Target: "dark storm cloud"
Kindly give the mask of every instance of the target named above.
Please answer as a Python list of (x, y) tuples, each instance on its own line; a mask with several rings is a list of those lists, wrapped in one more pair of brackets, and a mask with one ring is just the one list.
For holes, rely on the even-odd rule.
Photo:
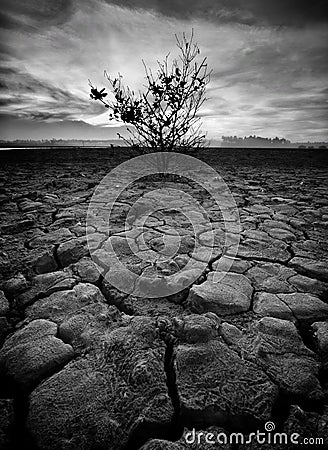
[[(255, 15), (267, 22), (276, 25), (280, 24), (284, 25), (293, 24), (291, 25), (304, 24), (310, 22), (328, 22), (328, 4), (327, 0), (253, 0), (249, 2), (253, 6)], [(240, 3), (243, 4), (242, 0)]]
[(68, 114), (65, 112), (44, 112), (40, 111), (36, 112), (31, 111), (29, 114), (23, 115), (22, 116), (22, 117), (26, 117), (29, 119), (40, 121), (46, 121), (53, 120), (58, 121), (65, 120), (68, 118)]
[(252, 25), (301, 25), (311, 22), (328, 22), (328, 5), (327, 0), (188, 0), (188, 3), (184, 0), (105, 0), (106, 2), (118, 5), (124, 7), (152, 10), (161, 14), (182, 19), (188, 19), (194, 17), (199, 17), (225, 23), (238, 23)]
[(17, 28), (20, 24), (21, 23), (14, 18), (16, 17), (13, 17), (1, 11), (0, 14), (0, 28), (5, 29), (13, 29)]
[(0, 67), (0, 81), (4, 88), (9, 90), (18, 96), (26, 93), (37, 94), (46, 94), (55, 100), (65, 100), (69, 101), (75, 99), (70, 92), (54, 86), (47, 82), (39, 79), (27, 73), (22, 72), (12, 67)]
[(14, 99), (9, 99), (11, 98), (5, 99), (0, 98), (0, 108), (10, 106), (8, 105), (12, 105), (17, 104), (17, 101)]
[[(179, 19), (202, 18), (221, 23), (236, 23), (252, 25), (303, 25), (310, 22), (328, 22), (328, 0), (187, 0), (141, 0), (99, 0), (106, 3), (113, 4), (126, 8), (150, 10), (169, 17), (175, 17)], [(76, 9), (78, 9), (82, 2), (88, 3), (92, 10), (92, 2), (85, 2), (85, 0), (2, 0), (2, 9), (0, 17), (0, 28), (33, 27), (46, 27), (50, 25), (59, 25), (68, 21)], [(96, 7), (98, 2), (94, 2)]]
[(90, 101), (87, 94), (83, 97), (75, 95), (71, 92), (58, 86), (56, 86), (47, 81), (33, 77), (31, 74), (25, 73), (11, 67), (0, 67), (0, 104), (1, 108), (10, 114), (32, 119), (47, 120), (56, 120), (69, 119), (84, 112), (97, 114), (103, 113), (103, 108), (95, 102)]
[(0, 28), (16, 28), (45, 27), (52, 25), (59, 25), (68, 21), (75, 9), (75, 1), (71, 0), (17, 0), (2, 0), (2, 9), (0, 17)]

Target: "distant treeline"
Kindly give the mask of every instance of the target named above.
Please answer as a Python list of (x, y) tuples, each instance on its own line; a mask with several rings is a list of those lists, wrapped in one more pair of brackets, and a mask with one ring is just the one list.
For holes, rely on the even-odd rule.
[(283, 147), (288, 147), (308, 149), (323, 149), (327, 148), (327, 144), (323, 142), (319, 142), (313, 143), (309, 142), (305, 143), (294, 143), (287, 139), (277, 137), (273, 138), (269, 138), (253, 135), (243, 137), (231, 136), (222, 136), (222, 146), (225, 147)]
[(274, 137), (276, 138), (269, 138), (253, 135), (249, 136), (242, 137), (232, 136), (222, 136), (222, 141), (223, 145), (236, 146), (257, 146), (264, 147), (262, 146), (283, 145), (288, 145), (292, 142), (284, 138)]

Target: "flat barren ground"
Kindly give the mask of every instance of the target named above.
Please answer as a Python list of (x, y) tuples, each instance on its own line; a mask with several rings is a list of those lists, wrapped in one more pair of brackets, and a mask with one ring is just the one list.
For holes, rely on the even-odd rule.
[[(269, 421), (278, 433), (298, 433), (300, 444), (305, 438), (328, 439), (328, 151), (278, 150), (209, 149), (193, 155), (217, 170), (229, 187), (238, 208), (239, 222), (227, 240), (222, 213), (209, 194), (196, 183), (179, 177), (140, 179), (122, 193), (107, 223), (86, 227), (87, 211), (96, 187), (111, 170), (128, 158), (122, 150), (92, 149), (70, 150), (39, 150), (1, 151), (0, 189), (1, 219), (0, 263), (1, 270), (0, 289), (0, 447), (48, 450), (119, 449), (223, 449), (292, 448), (281, 445), (251, 443), (227, 444), (188, 444), (183, 434), (192, 429), (221, 433), (269, 431)], [(159, 209), (143, 223), (139, 214), (130, 215), (127, 230), (124, 223), (136, 201), (149, 194)], [(170, 278), (170, 295), (146, 296), (141, 283), (142, 275), (151, 280), (150, 293), (159, 288), (158, 280)], [(129, 286), (116, 265), (117, 257), (135, 276)], [(206, 212), (206, 217), (195, 212), (182, 193), (199, 202)], [(155, 262), (141, 256), (149, 250), (159, 255)], [(165, 195), (169, 196), (171, 211), (160, 207)], [(179, 246), (174, 253), (176, 235), (180, 236)], [(237, 254), (230, 249), (238, 241)], [(162, 188), (161, 196), (150, 193)], [(124, 284), (123, 292), (117, 287), (120, 282)]]

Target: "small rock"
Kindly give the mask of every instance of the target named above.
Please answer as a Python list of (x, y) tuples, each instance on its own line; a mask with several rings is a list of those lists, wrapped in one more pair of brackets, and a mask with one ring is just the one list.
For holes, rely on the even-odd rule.
[(90, 252), (94, 252), (96, 250), (101, 247), (105, 240), (107, 239), (105, 234), (94, 232), (89, 232), (87, 236), (88, 247), (90, 251)]
[(34, 321), (15, 333), (6, 340), (0, 352), (0, 368), (3, 373), (18, 384), (23, 390), (28, 390), (45, 377), (56, 371), (73, 358), (74, 352), (71, 346), (64, 343), (56, 337), (57, 331), (57, 326), (55, 323), (40, 319)]
[(176, 334), (181, 342), (192, 343), (196, 343), (207, 342), (213, 339), (218, 336), (218, 331), (220, 323), (220, 319), (213, 313), (206, 313), (201, 315), (197, 314), (186, 316), (181, 318), (177, 317), (173, 319), (174, 324), (176, 329)]
[(3, 289), (5, 293), (6, 296), (11, 299), (15, 297), (28, 289), (28, 284), (24, 276), (20, 273), (15, 276), (7, 281), (3, 284)]
[(300, 292), (307, 292), (315, 295), (320, 296), (328, 292), (328, 284), (318, 280), (301, 275), (295, 275), (288, 279), (288, 282), (293, 286)]
[(14, 234), (23, 232), (30, 229), (30, 228), (34, 227), (35, 223), (34, 219), (30, 218), (28, 218), (22, 220), (4, 225), (1, 226), (1, 232), (4, 234)]
[(94, 303), (84, 306), (80, 309), (69, 314), (65, 320), (59, 324), (58, 336), (66, 343), (69, 343), (73, 347), (75, 352), (80, 351), (83, 349), (99, 349), (99, 345), (102, 335), (122, 325), (122, 313), (114, 306), (110, 306), (103, 303)]
[[(208, 275), (207, 281), (199, 285), (194, 285), (190, 290), (187, 300), (187, 304), (193, 311), (198, 313), (207, 312), (213, 312), (218, 315), (226, 315), (239, 313), (247, 311), (250, 307), (253, 289), (249, 281), (244, 275), (232, 273), (217, 272), (213, 272)], [(217, 278), (220, 281), (216, 282)]]
[(297, 346), (302, 345), (302, 341), (300, 336), (294, 324), (289, 321), (271, 317), (265, 317), (258, 321), (257, 327), (260, 332), (263, 333), (275, 336), (276, 337), (281, 337), (285, 339), (290, 339), (292, 342), (292, 347), (295, 350), (294, 344), (297, 343)]
[(302, 274), (306, 275), (306, 276), (318, 278), (320, 280), (324, 281), (328, 281), (328, 266), (327, 262), (323, 262), (301, 257), (295, 257), (288, 263), (290, 267), (292, 267)]
[(86, 242), (86, 237), (72, 239), (60, 245), (57, 250), (58, 259), (62, 267), (65, 267), (71, 264), (76, 262), (83, 257), (88, 255), (89, 251)]
[(247, 261), (237, 258), (233, 258), (226, 255), (223, 255), (219, 260), (214, 262), (213, 267), (214, 271), (224, 272), (229, 271), (237, 273), (244, 274), (252, 265), (251, 261)]
[(285, 303), (286, 303), (293, 312), (294, 316), (299, 320), (307, 321), (312, 322), (315, 320), (328, 318), (328, 305), (322, 301), (316, 296), (305, 293), (295, 293), (291, 294), (278, 294), (278, 297)]
[(74, 236), (69, 229), (65, 228), (62, 228), (46, 233), (41, 234), (30, 240), (29, 245), (30, 248), (47, 247), (50, 245), (54, 245), (59, 244), (74, 238)]
[(22, 212), (26, 213), (29, 212), (33, 212), (44, 206), (43, 203), (39, 202), (32, 201), (28, 199), (23, 199), (21, 200), (23, 201), (19, 202), (19, 206)]
[[(178, 294), (189, 286), (194, 282), (201, 279), (206, 267), (205, 265), (194, 261), (192, 268), (186, 270), (182, 270), (168, 277), (164, 277), (158, 276), (157, 270), (155, 271), (153, 267), (146, 268), (140, 276), (131, 277), (130, 272), (123, 275), (122, 271), (115, 272), (115, 270), (110, 271), (106, 276), (106, 277), (110, 282), (116, 278), (116, 283), (111, 283), (121, 289), (119, 283), (120, 280), (123, 291), (129, 284), (133, 290), (131, 293), (135, 296), (148, 298), (153, 297), (165, 297)], [(114, 275), (112, 279), (111, 273)], [(124, 280), (125, 286), (122, 284)]]
[(235, 326), (227, 322), (223, 322), (220, 329), (220, 334), (224, 340), (228, 345), (237, 345), (239, 340), (242, 336), (242, 332)]
[(105, 279), (103, 279), (101, 283), (101, 290), (108, 304), (117, 306), (118, 309), (123, 310), (122, 307), (122, 303), (123, 301), (127, 296), (128, 295), (120, 291), (113, 286)]
[(71, 314), (90, 304), (97, 303), (105, 303), (105, 299), (99, 289), (95, 285), (84, 283), (80, 283), (69, 290), (55, 292), (48, 297), (37, 300), (34, 304), (28, 307), (25, 311), (25, 316), (30, 320), (39, 318), (48, 319), (59, 324)]
[(282, 302), (276, 294), (267, 293), (265, 292), (260, 292), (255, 294), (254, 298), (253, 311), (258, 314), (262, 316), (267, 316), (285, 319), (293, 321), (295, 319), (292, 312), (288, 306)]
[(284, 229), (274, 228), (272, 229), (268, 229), (266, 230), (269, 235), (270, 236), (275, 239), (278, 239), (288, 243), (296, 241), (296, 237), (295, 234), (291, 233), (291, 232)]
[(9, 310), (9, 303), (3, 291), (0, 291), (0, 316), (5, 316), (8, 314)]
[(69, 266), (68, 269), (72, 270), (73, 274), (78, 277), (81, 282), (86, 283), (96, 284), (99, 280), (101, 274), (96, 264), (88, 257), (84, 257), (74, 264)]
[(267, 242), (268, 243), (272, 242), (272, 240), (268, 234), (264, 231), (262, 230), (256, 229), (254, 230), (249, 230), (245, 231), (242, 233), (242, 237), (245, 239), (256, 240), (263, 242)]
[(254, 312), (264, 316), (269, 316), (293, 321), (296, 320), (301, 320), (309, 322), (312, 322), (323, 319), (328, 318), (328, 305), (315, 296), (305, 293), (280, 294), (260, 293), (256, 293), (254, 301)]
[(85, 236), (86, 232), (86, 227), (79, 222), (73, 226), (70, 227), (70, 231), (77, 237), (81, 237)]
[(290, 262), (298, 262), (299, 260), (295, 258), (301, 258), (301, 263), (303, 262), (302, 260), (305, 259), (304, 264), (311, 263), (311, 262), (320, 261), (321, 257), (325, 261), (327, 255), (328, 247), (326, 241), (322, 240), (320, 236), (316, 230), (307, 229), (307, 233), (311, 238), (304, 241), (302, 240), (292, 244), (292, 250), (296, 257)]
[[(63, 228), (63, 227), (66, 228), (73, 226), (75, 223), (76, 225), (76, 218), (74, 217), (64, 217), (64, 218), (56, 220), (47, 228), (51, 231), (53, 230), (57, 230)], [(70, 236), (71, 239), (74, 236)]]
[(55, 194), (50, 194), (48, 193), (43, 196), (43, 200), (48, 203), (56, 203), (59, 199), (59, 197)]
[(264, 205), (256, 204), (253, 205), (242, 209), (249, 213), (253, 215), (266, 214), (264, 213), (270, 214), (274, 213), (273, 212), (270, 208)]
[(312, 328), (314, 332), (315, 342), (316, 340), (317, 347), (321, 354), (326, 355), (328, 355), (328, 322), (316, 322), (312, 324)]
[(303, 220), (292, 218), (289, 223), (290, 223), (291, 226), (297, 229), (302, 230), (306, 227), (306, 222), (303, 221)]
[(36, 261), (32, 263), (33, 270), (34, 268), (35, 273), (40, 274), (52, 272), (56, 270), (58, 266), (56, 262), (52, 251), (50, 250), (49, 250), (45, 252), (35, 260)]
[(255, 266), (248, 270), (246, 276), (252, 281), (254, 286), (256, 290), (268, 292), (273, 293), (288, 293), (296, 290), (287, 282), (288, 278), (296, 274), (294, 270), (278, 264), (268, 263), (257, 263)]
[(218, 247), (222, 249), (223, 248), (225, 244), (226, 236), (225, 231), (219, 228), (217, 228), (213, 230), (204, 231), (206, 232), (200, 234), (198, 239), (201, 246)]
[(271, 239), (267, 241), (256, 239), (245, 239), (240, 245), (238, 251), (238, 255), (242, 258), (252, 259), (256, 259), (261, 260), (261, 259), (270, 260), (273, 262), (279, 262), (286, 263), (290, 258), (290, 254), (287, 249), (288, 248), (288, 244), (282, 241), (274, 239)]
[(260, 229), (262, 229), (265, 231), (276, 229), (284, 230), (292, 232), (292, 227), (282, 221), (272, 220), (265, 220), (263, 224), (263, 225), (260, 226)]
[(277, 204), (279, 205), (274, 205), (275, 214), (274, 218), (278, 220), (279, 221), (283, 221), (283, 216), (287, 217), (286, 218), (286, 221), (288, 221), (288, 218), (293, 216), (298, 212), (296, 208), (292, 207), (291, 205), (285, 204)]
[(119, 255), (120, 257), (125, 256), (133, 256), (134, 254), (132, 248), (135, 247), (134, 240), (124, 237), (115, 235), (110, 237), (103, 243), (101, 248), (114, 255)]
[(63, 271), (57, 271), (51, 273), (41, 274), (34, 277), (28, 290), (16, 298), (16, 302), (19, 308), (24, 308), (31, 304), (39, 298), (48, 296), (57, 291), (65, 290), (70, 289), (78, 282), (69, 272)]

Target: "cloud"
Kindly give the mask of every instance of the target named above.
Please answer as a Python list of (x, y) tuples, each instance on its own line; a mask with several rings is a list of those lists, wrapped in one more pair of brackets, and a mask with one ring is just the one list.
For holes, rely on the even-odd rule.
[(250, 25), (302, 25), (313, 22), (328, 22), (328, 9), (326, 0), (275, 0), (271, 1), (257, 0), (189, 0), (187, 4), (184, 0), (113, 0), (105, 0), (109, 3), (115, 4), (124, 7), (151, 10), (164, 15), (181, 19), (200, 18), (204, 18), (219, 23), (236, 23)]
[(50, 0), (2, 0), (2, 10), (0, 18), (0, 26), (3, 28), (14, 28), (18, 26), (25, 28), (36, 27), (34, 28), (47, 27), (53, 25), (59, 25), (68, 21), (74, 12), (77, 4), (74, 0), (58, 0), (54, 1)]
[(46, 80), (36, 78), (30, 74), (11, 67), (2, 67), (0, 70), (0, 110), (4, 113), (10, 114), (22, 118), (37, 119), (41, 119), (45, 121), (62, 119), (73, 119), (84, 114), (88, 115), (93, 114), (99, 114), (104, 111), (100, 104), (93, 102), (88, 98), (87, 91), (84, 96), (75, 95), (70, 91), (57, 86)]
[(269, 104), (272, 108), (276, 108), (288, 110), (294, 110), (311, 111), (315, 110), (328, 112), (328, 103), (325, 98), (327, 98), (325, 94), (321, 95), (304, 95), (298, 98), (292, 96), (276, 99), (270, 100)]
[(21, 23), (20, 21), (15, 19), (16, 18), (2, 11), (0, 13), (0, 30), (1, 28), (6, 29), (15, 29), (21, 25)]
[(188, 0), (187, 4), (184, 0), (99, 0), (92, 2), (85, 0), (28, 0), (2, 0), (2, 11), (0, 17), (0, 28), (40, 29), (55, 25), (61, 25), (67, 23), (76, 12), (85, 5), (89, 5), (90, 13), (99, 8), (99, 4), (103, 2), (108, 4), (130, 9), (147, 11), (164, 16), (181, 20), (204, 19), (216, 23), (232, 23), (249, 25), (300, 26), (312, 23), (326, 23), (328, 19), (328, 6), (326, 0), (274, 0), (270, 1), (258, 0)]
[[(89, 99), (88, 77), (99, 88), (108, 86), (103, 76), (104, 69), (114, 76), (120, 71), (126, 83), (135, 90), (142, 89), (145, 83), (142, 59), (154, 69), (157, 59), (162, 60), (168, 52), (176, 54), (174, 34), (194, 28), (196, 39), (213, 72), (207, 95), (209, 99), (200, 113), (206, 130), (214, 139), (224, 134), (250, 134), (256, 132), (263, 135), (277, 135), (296, 140), (301, 135), (310, 139), (323, 134), (328, 121), (323, 114), (328, 94), (325, 90), (328, 69), (327, 52), (328, 30), (324, 25), (325, 15), (318, 2), (280, 0), (269, 2), (257, 0), (202, 0), (185, 3), (179, 0), (160, 1), (134, 0), (120, 1), (98, 0), (93, 2), (72, 0), (59, 9), (60, 2), (37, 1), (27, 2), (6, 0), (3, 10), (5, 25), (1, 49), (2, 67), (0, 71), (0, 112), (37, 124), (40, 131), (40, 122), (73, 124), (80, 119), (99, 131), (99, 125), (108, 125), (106, 109)], [(279, 23), (299, 26), (275, 27)], [(321, 10), (320, 18), (314, 11)]]

